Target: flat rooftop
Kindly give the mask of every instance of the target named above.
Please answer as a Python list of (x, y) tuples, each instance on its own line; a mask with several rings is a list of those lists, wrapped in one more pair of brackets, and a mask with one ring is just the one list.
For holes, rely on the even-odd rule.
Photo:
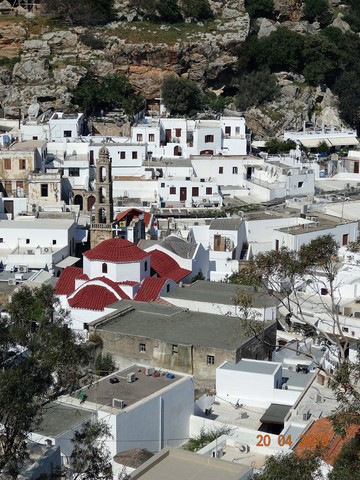
[(231, 363), (227, 363), (219, 367), (224, 370), (240, 371), (244, 372), (264, 374), (272, 375), (279, 368), (281, 364), (277, 363), (265, 362), (253, 360), (247, 360), (241, 359), (237, 364)]
[[(191, 311), (173, 306), (125, 300), (114, 303), (110, 308), (119, 308), (119, 310), (99, 319), (89, 323), (89, 325), (96, 326), (98, 331), (112, 332), (116, 339), (116, 334), (136, 336), (143, 338), (153, 338), (176, 344), (205, 346), (233, 351), (248, 342), (253, 337), (245, 333), (242, 323), (237, 317), (211, 314)], [(266, 324), (270, 326), (271, 322)]]
[(56, 218), (58, 219), (44, 218), (22, 217), (22, 220), (0, 220), (0, 229), (15, 229), (30, 230), (45, 229), (50, 230), (54, 229), (61, 230), (69, 228), (74, 224), (74, 219), (70, 219)]
[[(108, 406), (112, 407), (112, 403), (113, 399), (118, 399), (123, 400), (126, 408), (167, 387), (177, 382), (185, 376), (177, 373), (174, 374), (174, 378), (167, 378), (166, 372), (161, 372), (159, 377), (144, 375), (144, 367), (134, 365), (129, 368), (115, 373), (80, 390), (87, 395), (86, 402), (90, 402), (99, 406)], [(131, 373), (135, 373), (135, 381), (130, 384), (127, 380), (127, 375)], [(116, 378), (119, 383), (111, 383), (110, 380)], [(73, 396), (77, 397), (80, 392), (76, 392)]]
[(337, 227), (337, 226), (349, 223), (340, 218), (321, 215), (315, 214), (317, 215), (310, 215), (314, 223), (307, 223), (303, 225), (299, 225), (295, 226), (280, 228), (276, 230), (287, 233), (293, 235), (299, 235), (308, 233), (310, 231), (315, 231), (328, 230)]
[(198, 480), (239, 480), (250, 471), (249, 467), (218, 459), (209, 457), (178, 449), (166, 448), (147, 461), (130, 476), (134, 480), (140, 479), (147, 480), (181, 480), (185, 479)]
[(256, 290), (250, 286), (230, 284), (218, 282), (205, 281), (199, 280), (188, 286), (179, 287), (163, 297), (167, 299), (181, 299), (191, 301), (208, 303), (210, 300), (212, 304), (234, 305), (234, 297), (239, 294), (239, 292), (252, 295), (252, 306), (255, 308), (259, 308), (275, 306), (279, 303), (275, 297), (269, 295), (266, 291)]
[(41, 435), (54, 438), (69, 430), (85, 421), (92, 419), (93, 412), (84, 409), (80, 407), (70, 406), (60, 403), (51, 403), (47, 408), (39, 427), (33, 432)]

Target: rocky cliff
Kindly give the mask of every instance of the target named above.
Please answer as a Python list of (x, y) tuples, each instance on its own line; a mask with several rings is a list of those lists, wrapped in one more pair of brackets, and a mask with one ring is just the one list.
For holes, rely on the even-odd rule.
[[(92, 30), (92, 35), (101, 40), (101, 49), (89, 48), (80, 40), (85, 28), (58, 29), (43, 16), (22, 11), (17, 15), (0, 15), (1, 30), (0, 41), (0, 106), (4, 108), (6, 116), (17, 116), (20, 108), (25, 114), (30, 103), (38, 102), (43, 110), (50, 107), (65, 109), (70, 105), (71, 91), (89, 69), (99, 75), (119, 73), (126, 74), (135, 88), (148, 100), (158, 97), (163, 79), (169, 75), (179, 75), (195, 81), (202, 87), (217, 89), (226, 85), (237, 73), (237, 49), (249, 34), (250, 22), (242, 0), (211, 1), (211, 7), (215, 15), (214, 20), (206, 24), (184, 23), (183, 27), (164, 25), (155, 27), (148, 22), (137, 21), (135, 14), (122, 1), (118, 6), (118, 20), (106, 26)], [(322, 93), (305, 85), (303, 78), (286, 73), (278, 74), (278, 81), (281, 93), (276, 102), (267, 105), (261, 109), (250, 109), (246, 114), (248, 123), (253, 132), (260, 137), (277, 134), (285, 128), (300, 128), (303, 121), (309, 119), (309, 112), (316, 107), (318, 118), (324, 117), (325, 123), (340, 123), (331, 92)], [(301, 0), (276, 0), (274, 4), (277, 20), (259, 19), (259, 36), (268, 35), (281, 24), (286, 24), (296, 30), (316, 31), (319, 26), (301, 22)]]

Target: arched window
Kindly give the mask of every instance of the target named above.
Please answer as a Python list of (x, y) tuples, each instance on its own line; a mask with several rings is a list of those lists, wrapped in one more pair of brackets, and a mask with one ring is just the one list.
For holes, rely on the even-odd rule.
[(102, 273), (107, 273), (108, 271), (107, 265), (108, 264), (104, 263), (102, 265)]
[(148, 269), (148, 263), (146, 260), (144, 263), (144, 271), (146, 272)]

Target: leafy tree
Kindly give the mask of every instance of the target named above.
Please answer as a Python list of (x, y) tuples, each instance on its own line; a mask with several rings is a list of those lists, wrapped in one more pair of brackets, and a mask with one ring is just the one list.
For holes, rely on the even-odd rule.
[(88, 421), (83, 424), (81, 429), (76, 431), (72, 440), (73, 446), (73, 450), (70, 457), (70, 466), (65, 473), (68, 477), (74, 480), (85, 478), (88, 480), (112, 480), (113, 477), (110, 453), (105, 443), (105, 439), (111, 436), (109, 426), (104, 422), (97, 421), (95, 422)]
[(280, 27), (267, 37), (255, 40), (250, 43), (251, 52), (258, 68), (266, 66), (273, 72), (278, 71), (301, 71), (303, 64), (303, 57), (304, 39), (302, 35), (291, 31), (284, 27)]
[(330, 151), (330, 147), (328, 145), (326, 141), (321, 141), (317, 146), (317, 151), (318, 153), (328, 155)]
[(217, 113), (222, 113), (223, 111), (230, 102), (232, 100), (228, 97), (226, 97), (221, 95), (217, 95), (213, 92), (209, 90), (208, 90), (203, 94), (201, 102), (204, 108), (205, 108)]
[(277, 92), (277, 82), (275, 76), (267, 70), (259, 70), (261, 71), (252, 72), (243, 76), (238, 80), (237, 85), (238, 93), (236, 94), (235, 101), (237, 108), (241, 110), (245, 110), (252, 106), (258, 106), (267, 101), (271, 101), (275, 96)]
[(268, 457), (265, 464), (264, 469), (260, 474), (255, 474), (253, 477), (254, 480), (275, 480), (279, 479), (306, 480), (313, 480), (317, 478), (320, 480), (321, 476), (320, 467), (320, 459), (311, 454), (303, 457), (300, 457), (293, 453), (289, 454), (280, 454)]
[(95, 361), (95, 372), (97, 375), (104, 376), (108, 375), (114, 371), (115, 367), (112, 356), (109, 352), (104, 354), (100, 353), (97, 357)]
[(65, 21), (71, 25), (80, 25), (85, 26), (106, 24), (114, 18), (114, 0), (79, 0), (75, 2), (71, 0), (41, 0), (41, 3), (46, 13), (56, 16)]
[(181, 78), (170, 76), (165, 79), (162, 85), (161, 91), (162, 99), (166, 108), (168, 108), (173, 115), (184, 115), (194, 113), (200, 110), (202, 106), (202, 96), (201, 91), (197, 85), (192, 81), (188, 79)]
[(146, 18), (150, 20), (152, 20), (156, 19), (157, 11), (157, 0), (131, 0), (130, 5), (130, 6), (134, 7), (138, 14), (142, 15)]
[(286, 153), (287, 153), (291, 150), (296, 148), (296, 142), (292, 140), (289, 139), (285, 141), (282, 141), (278, 139), (274, 138), (269, 138), (271, 139), (267, 140), (265, 145), (266, 151), (271, 154)]
[(87, 351), (74, 331), (70, 329), (66, 313), (62, 311), (49, 285), (44, 285), (40, 288), (33, 290), (23, 286), (13, 296), (8, 311), (9, 316), (0, 318), (0, 351), (7, 352), (11, 346), (17, 353), (11, 360), (2, 365), (0, 372), (0, 452), (0, 471), (6, 471), (10, 478), (17, 478), (20, 461), (25, 458), (27, 436), (40, 422), (46, 404), (54, 399), (60, 394), (73, 390), (77, 385), (81, 367), (88, 364)]
[(273, 18), (274, 14), (274, 7), (273, 0), (245, 0), (245, 6), (250, 18), (258, 18), (260, 17)]
[(185, 18), (190, 18), (198, 20), (206, 20), (212, 18), (213, 14), (208, 0), (198, 0), (195, 2), (191, 0), (181, 0), (181, 7), (183, 14)]
[(231, 432), (231, 428), (227, 427), (220, 427), (207, 430), (203, 427), (202, 427), (198, 436), (193, 438), (190, 438), (187, 444), (186, 449), (190, 451), (196, 452), (205, 446), (214, 441), (214, 440), (222, 435), (228, 434)]
[[(337, 64), (338, 54), (336, 46), (326, 36), (316, 35), (311, 35), (305, 38), (303, 55), (306, 62), (303, 71), (306, 81), (315, 85), (321, 82), (327, 82), (327, 80), (334, 76), (337, 70)], [(316, 52), (316, 56), (314, 56), (314, 52)]]
[(334, 93), (338, 94), (339, 102), (339, 108), (340, 114), (343, 120), (352, 127), (360, 131), (360, 98), (358, 94), (360, 87), (360, 79), (358, 73), (353, 70), (342, 73), (334, 84)]
[(306, 19), (312, 22), (317, 21), (322, 25), (320, 26), (325, 26), (332, 22), (332, 14), (328, 6), (328, 2), (325, 0), (304, 0), (304, 4), (303, 13)]
[(132, 114), (139, 111), (143, 103), (142, 97), (134, 92), (132, 87), (126, 77), (122, 75), (116, 75), (100, 78), (95, 77), (93, 74), (89, 73), (79, 82), (78, 86), (74, 89), (72, 102), (80, 107), (86, 114), (98, 114), (102, 110), (106, 111), (115, 108), (120, 107), (124, 109), (127, 114)]
[(328, 479), (331, 480), (355, 480), (358, 478), (360, 469), (360, 434), (358, 433), (357, 435), (343, 446), (338, 456), (335, 460), (334, 464), (333, 469), (330, 473)]
[(157, 10), (159, 14), (161, 20), (166, 22), (173, 23), (179, 22), (182, 18), (179, 5), (177, 0), (158, 0), (157, 5)]

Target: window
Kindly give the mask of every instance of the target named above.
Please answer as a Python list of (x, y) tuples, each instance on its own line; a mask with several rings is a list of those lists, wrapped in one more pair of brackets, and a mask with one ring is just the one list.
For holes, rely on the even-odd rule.
[(214, 142), (214, 135), (206, 135), (205, 138), (205, 143), (209, 143)]
[(328, 292), (327, 288), (321, 288), (321, 295), (327, 295), (328, 293)]
[(80, 175), (80, 169), (78, 168), (70, 167), (69, 170), (69, 176), (72, 177), (79, 177)]
[(215, 363), (215, 356), (213, 355), (207, 355), (207, 365), (214, 365)]
[(230, 136), (231, 134), (231, 126), (225, 126), (225, 135)]
[(90, 166), (94, 166), (94, 151), (92, 150), (89, 151), (89, 156)]
[(141, 134), (137, 134), (137, 140), (138, 142), (142, 142), (143, 140), (143, 135)]
[(275, 250), (278, 251), (279, 251), (279, 241), (277, 238), (275, 241)]
[(126, 152), (125, 151), (121, 151), (120, 154), (120, 159), (125, 159), (126, 157)]
[(177, 344), (173, 344), (172, 347), (172, 353), (173, 355), (178, 353), (178, 346)]
[(11, 159), (9, 158), (5, 158), (4, 161), (4, 169), (6, 170), (10, 170), (11, 168)]
[(181, 137), (181, 130), (182, 132), (181, 128), (176, 128), (175, 131), (175, 137)]
[(303, 186), (303, 182), (298, 182), (298, 188), (301, 188)]
[(48, 197), (48, 184), (41, 184), (41, 197)]
[(219, 174), (223, 174), (223, 167), (219, 167)]
[(3, 243), (3, 238), (0, 238), (0, 243)]
[(232, 170), (233, 175), (234, 174), (238, 174), (238, 167), (233, 167)]
[(132, 152), (132, 159), (135, 160), (137, 159), (137, 152)]
[(206, 195), (212, 195), (212, 187), (206, 187)]
[(348, 327), (342, 327), (342, 331), (346, 333), (350, 330), (349, 329)]
[(166, 292), (169, 293), (170, 291), (170, 284), (167, 284), (166, 287)]
[(235, 127), (235, 134), (238, 135), (240, 134), (240, 127)]
[(148, 263), (146, 260), (144, 263), (144, 271), (146, 272), (148, 269)]
[(57, 240), (55, 239), (53, 239), (52, 242), (53, 245), (56, 245), (57, 244)]
[(342, 245), (344, 246), (348, 245), (348, 239), (349, 235), (348, 234), (344, 234), (342, 240)]
[(26, 160), (24, 159), (19, 159), (19, 170), (25, 170), (26, 168)]
[(198, 197), (199, 195), (199, 188), (197, 187), (192, 187), (192, 196), (194, 197)]
[(176, 193), (176, 187), (170, 187), (170, 193), (171, 195), (175, 195)]
[(144, 343), (140, 343), (139, 346), (139, 352), (146, 352), (146, 344)]
[(107, 273), (108, 271), (107, 265), (108, 264), (104, 263), (102, 265), (102, 273)]
[(161, 188), (165, 188), (165, 183), (161, 183), (160, 187), (161, 185)]
[(26, 239), (26, 244), (30, 244), (30, 239)]
[(32, 139), (34, 140), (38, 140), (38, 136), (33, 136)]
[(153, 134), (149, 134), (148, 137), (148, 141), (150, 142), (154, 142), (155, 140), (155, 135)]
[(64, 130), (64, 137), (68, 138), (72, 136), (72, 131), (70, 130)]

